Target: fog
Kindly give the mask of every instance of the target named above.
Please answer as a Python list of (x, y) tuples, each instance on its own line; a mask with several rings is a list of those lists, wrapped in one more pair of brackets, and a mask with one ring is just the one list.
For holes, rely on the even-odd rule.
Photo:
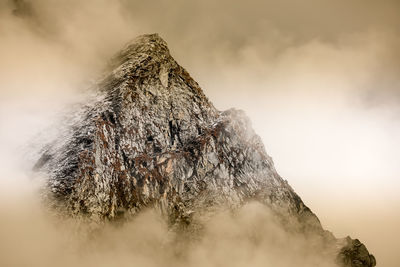
[(275, 266), (279, 267), (304, 266), (334, 267), (333, 261), (334, 255), (323, 252), (323, 244), (321, 240), (288, 234), (265, 207), (255, 203), (250, 203), (233, 213), (221, 212), (205, 224), (201, 239), (195, 242), (180, 238), (170, 231), (161, 215), (155, 210), (149, 209), (125, 224), (111, 224), (96, 228), (71, 220), (62, 220), (55, 218), (44, 212), (36, 198), (26, 189), (23, 200), (13, 203), (13, 208), (1, 206), (2, 217), (0, 224), (0, 232), (2, 239), (0, 245), (1, 264), (5, 266), (136, 266), (237, 266)]
[[(399, 111), (400, 34), (398, 26), (400, 22), (398, 1), (325, 0), (267, 1), (145, 1), (56, 1), (46, 0), (16, 1), (0, 1), (0, 60), (0, 184), (4, 192), (3, 201), (12, 213), (2, 213), (2, 220), (6, 219), (33, 239), (39, 238), (41, 234), (55, 256), (65, 247), (76, 249), (81, 243), (71, 245), (61, 236), (70, 230), (47, 232), (51, 228), (45, 216), (22, 215), (31, 208), (22, 203), (29, 202), (21, 192), (31, 192), (26, 172), (26, 144), (43, 129), (57, 119), (57, 113), (71, 103), (81, 100), (83, 93), (101, 74), (108, 59), (127, 42), (139, 34), (158, 32), (168, 43), (172, 54), (179, 63), (184, 66), (199, 83), (212, 102), (220, 109), (235, 107), (244, 109), (251, 119), (256, 132), (262, 137), (268, 153), (273, 157), (278, 171), (294, 188), (304, 201), (317, 215), (324, 226), (338, 236), (350, 235), (359, 238), (377, 258), (379, 266), (397, 266), (400, 262), (396, 237), (400, 236), (399, 230), (400, 186), (399, 177), (400, 167), (398, 163), (400, 142)], [(32, 228), (24, 227), (26, 220), (36, 222)], [(229, 237), (224, 235), (222, 244), (231, 246)], [(157, 230), (163, 232), (163, 226), (156, 224)], [(15, 241), (1, 242), (2, 247)]]

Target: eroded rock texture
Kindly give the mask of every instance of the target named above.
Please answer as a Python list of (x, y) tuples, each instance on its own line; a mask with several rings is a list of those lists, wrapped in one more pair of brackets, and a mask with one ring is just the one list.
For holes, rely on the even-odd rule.
[[(206, 97), (199, 86), (190, 76), (171, 56), (165, 42), (157, 34), (140, 36), (128, 45), (111, 61), (109, 74), (99, 83), (97, 96), (81, 109), (62, 137), (46, 146), (35, 168), (47, 173), (49, 177), (49, 201), (58, 209), (73, 215), (88, 217), (98, 220), (111, 219), (133, 215), (148, 206), (157, 206), (167, 215), (171, 224), (190, 224), (198, 215), (218, 206), (237, 207), (250, 200), (260, 201), (282, 218), (282, 223), (300, 231), (309, 232), (320, 235), (336, 246), (336, 239), (328, 232), (323, 230), (318, 219), (302, 201), (285, 180), (278, 175), (260, 139), (253, 131), (248, 119), (242, 111), (233, 109), (222, 112), (218, 111)], [(362, 260), (370, 256), (364, 246), (360, 249), (354, 244), (342, 249), (338, 260), (347, 266), (375, 266), (375, 261)]]

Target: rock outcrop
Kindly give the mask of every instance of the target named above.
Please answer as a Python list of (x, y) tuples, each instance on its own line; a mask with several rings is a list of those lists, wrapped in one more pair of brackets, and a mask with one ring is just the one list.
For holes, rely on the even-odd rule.
[[(242, 111), (233, 109), (222, 112), (217, 110), (207, 98), (199, 86), (190, 76), (171, 56), (165, 42), (156, 34), (140, 36), (130, 43), (111, 61), (108, 74), (97, 86), (97, 96), (79, 111), (61, 137), (45, 146), (34, 168), (48, 174), (48, 188), (47, 201), (57, 209), (68, 214), (98, 220), (110, 220), (132, 216), (149, 206), (158, 207), (167, 217), (171, 225), (190, 225), (199, 216), (219, 206), (232, 208), (239, 207), (249, 201), (261, 202), (281, 218), (283, 224), (302, 232), (317, 234), (337, 245), (334, 236), (323, 229), (317, 217), (302, 201), (286, 181), (277, 174), (271, 158), (267, 155), (261, 140), (253, 131), (248, 119)], [(339, 252), (338, 260), (345, 266), (374, 266), (375, 262), (362, 244), (362, 248), (351, 240)]]

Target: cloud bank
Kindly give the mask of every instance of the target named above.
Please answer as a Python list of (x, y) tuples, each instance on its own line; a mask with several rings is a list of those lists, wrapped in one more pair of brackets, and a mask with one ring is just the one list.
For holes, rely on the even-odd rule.
[[(24, 182), (25, 163), (19, 160), (25, 152), (21, 147), (34, 135), (57, 119), (56, 113), (69, 104), (82, 99), (82, 91), (91, 86), (104, 69), (107, 60), (127, 42), (139, 34), (157, 32), (168, 42), (173, 55), (195, 78), (218, 108), (240, 107), (250, 115), (254, 127), (263, 139), (270, 155), (274, 157), (278, 170), (292, 185), (327, 227), (339, 235), (349, 234), (361, 238), (384, 266), (397, 266), (400, 260), (396, 255), (398, 247), (393, 237), (398, 231), (400, 200), (398, 196), (400, 168), (398, 164), (400, 140), (399, 136), (400, 62), (399, 1), (354, 0), (240, 1), (124, 1), (105, 1), (5, 0), (0, 2), (0, 159), (4, 164), (0, 171), (1, 184), (18, 192)], [(15, 180), (22, 182), (17, 186), (12, 186)]]

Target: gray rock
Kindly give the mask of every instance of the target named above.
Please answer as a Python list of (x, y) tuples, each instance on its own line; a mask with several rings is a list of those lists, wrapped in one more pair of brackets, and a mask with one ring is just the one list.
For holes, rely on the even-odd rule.
[[(152, 206), (160, 208), (167, 217), (172, 226), (193, 224), (197, 217), (218, 207), (236, 208), (249, 201), (259, 201), (281, 218), (282, 224), (289, 229), (309, 234), (323, 236), (333, 247), (341, 243), (323, 229), (318, 219), (288, 184), (276, 172), (272, 160), (265, 151), (262, 141), (251, 128), (251, 124), (244, 112), (234, 109), (222, 112), (217, 110), (207, 98), (199, 86), (190, 76), (171, 56), (165, 42), (156, 34), (140, 36), (128, 45), (111, 61), (108, 74), (98, 84), (96, 97), (84, 105), (66, 125), (63, 136), (45, 146), (42, 155), (34, 168), (48, 174), (48, 188), (47, 201), (56, 209), (71, 216), (82, 217), (100, 221), (133, 216), (145, 207)], [(355, 240), (341, 247), (338, 258), (343, 266), (375, 266), (375, 262), (364, 246), (358, 246)]]
[(341, 266), (350, 267), (376, 266), (376, 260), (374, 256), (370, 254), (364, 244), (363, 244), (357, 239), (354, 240), (348, 237), (344, 239), (345, 245), (341, 248), (340, 252), (337, 257), (337, 261)]

